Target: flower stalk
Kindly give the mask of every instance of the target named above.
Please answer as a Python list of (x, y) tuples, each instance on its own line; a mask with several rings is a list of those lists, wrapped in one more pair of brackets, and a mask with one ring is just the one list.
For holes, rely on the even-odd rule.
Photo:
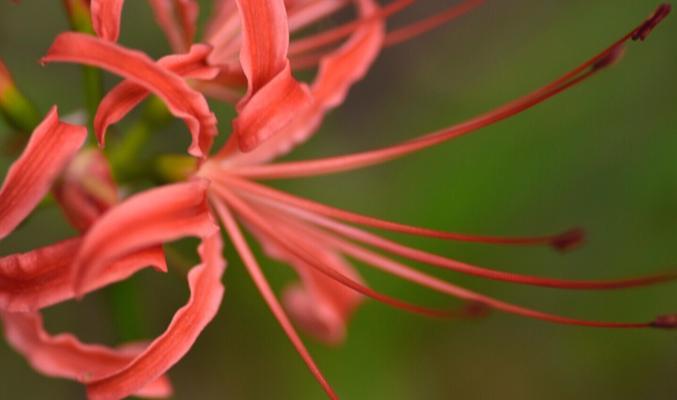
[[(103, 76), (101, 70), (97, 68), (89, 66), (82, 66), (82, 73), (83, 85), (85, 96), (85, 104), (89, 119), (88, 125), (93, 127), (93, 119), (99, 104), (103, 96)], [(64, 5), (71, 28), (76, 31), (93, 35), (95, 34), (92, 24), (90, 14), (89, 0), (63, 0)]]

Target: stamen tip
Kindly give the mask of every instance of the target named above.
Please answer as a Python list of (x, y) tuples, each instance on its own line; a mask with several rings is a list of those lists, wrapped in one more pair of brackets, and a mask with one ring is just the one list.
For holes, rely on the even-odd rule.
[(563, 252), (571, 250), (577, 247), (583, 243), (585, 239), (585, 231), (580, 228), (575, 228), (561, 234), (554, 238), (550, 243), (553, 248), (559, 251)]
[(668, 314), (666, 315), (658, 316), (655, 320), (650, 323), (651, 327), (662, 329), (677, 329), (677, 314)]
[(632, 40), (637, 41), (637, 40), (644, 41), (653, 30), (671, 11), (671, 4), (664, 3), (659, 5), (652, 15), (640, 26), (639, 26), (635, 32), (632, 36)]

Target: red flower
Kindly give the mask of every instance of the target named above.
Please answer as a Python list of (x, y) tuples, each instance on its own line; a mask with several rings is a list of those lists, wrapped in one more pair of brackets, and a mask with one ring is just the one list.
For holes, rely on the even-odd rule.
[[(436, 317), (470, 317), (491, 309), (562, 324), (617, 328), (673, 328), (677, 323), (672, 315), (638, 323), (589, 321), (556, 315), (508, 303), (449, 283), (389, 258), (392, 254), (436, 267), (502, 281), (557, 288), (603, 290), (646, 285), (676, 279), (675, 273), (608, 281), (574, 281), (515, 274), (483, 268), (400, 244), (354, 226), (359, 225), (439, 239), (521, 245), (544, 244), (565, 250), (582, 240), (579, 230), (546, 237), (507, 238), (466, 235), (412, 226), (348, 212), (282, 192), (253, 181), (311, 176), (342, 172), (381, 163), (448, 141), (522, 112), (587, 79), (618, 60), (623, 45), (630, 39), (644, 39), (670, 9), (664, 5), (650, 18), (596, 56), (542, 88), (469, 121), (397, 145), (355, 154), (300, 162), (265, 163), (295, 146), (315, 129), (326, 110), (340, 103), (351, 84), (361, 77), (383, 42), (397, 42), (450, 17), (446, 13), (388, 36), (383, 34), (382, 19), (387, 14), (368, 0), (358, 2), (364, 14), (359, 23), (346, 31), (354, 35), (340, 51), (322, 55), (319, 75), (310, 87), (293, 79), (290, 70), (289, 26), (325, 13), (330, 3), (320, 0), (286, 2), (266, 0), (237, 0), (241, 71), (247, 79), (247, 93), (238, 104), (230, 142), (213, 157), (208, 157), (217, 124), (202, 94), (186, 83), (183, 77), (209, 78), (224, 72), (213, 60), (216, 49), (193, 44), (187, 53), (169, 56), (155, 62), (143, 54), (116, 44), (118, 22), (121, 2), (92, 5), (95, 26), (102, 39), (70, 32), (59, 35), (43, 60), (75, 62), (101, 67), (126, 78), (103, 101), (96, 124), (101, 142), (107, 125), (118, 120), (151, 92), (161, 97), (172, 113), (187, 123), (193, 139), (189, 152), (200, 159), (187, 181), (149, 190), (118, 203), (79, 176), (77, 164), (70, 164), (75, 187), (66, 177), (62, 199), (93, 205), (92, 211), (71, 218), (81, 222), (84, 236), (30, 253), (0, 258), (4, 305), (2, 314), (10, 342), (41, 372), (85, 381), (90, 398), (113, 399), (133, 394), (164, 395), (169, 389), (162, 375), (185, 354), (217, 310), (224, 291), (220, 281), (224, 269), (219, 232), (214, 220), (217, 216), (271, 311), (329, 397), (338, 398), (311, 357), (270, 286), (239, 228), (241, 222), (256, 236), (269, 256), (292, 264), (302, 281), (286, 291), (283, 304), (296, 323), (327, 343), (342, 340), (350, 314), (365, 296), (403, 310)], [(143, 259), (139, 254), (187, 235), (201, 238), (201, 264), (189, 272), (191, 298), (175, 315), (167, 330), (147, 346), (113, 350), (84, 345), (70, 336), (49, 337), (44, 331), (36, 310), (128, 276), (144, 264), (164, 269), (164, 264)], [(14, 164), (0, 192), (0, 239), (12, 231), (44, 195), (82, 143), (85, 130), (58, 122), (54, 110), (35, 132), (23, 156)], [(461, 310), (437, 310), (399, 300), (368, 287), (346, 260), (351, 257), (390, 274), (465, 301)], [(156, 8), (178, 6), (182, 35), (171, 33), (172, 43), (187, 50), (194, 34), (192, 1), (155, 2)], [(217, 13), (224, 27), (228, 26), (227, 1)], [(85, 175), (107, 183), (106, 174), (91, 173)]]

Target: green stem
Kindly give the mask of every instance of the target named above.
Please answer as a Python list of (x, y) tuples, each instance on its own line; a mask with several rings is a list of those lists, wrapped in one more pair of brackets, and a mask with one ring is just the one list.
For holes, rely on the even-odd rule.
[(0, 94), (0, 112), (11, 126), (24, 135), (30, 134), (40, 121), (40, 115), (33, 103), (26, 97), (14, 86), (8, 86)]
[(148, 176), (149, 172), (153, 171), (152, 165), (152, 161), (144, 160), (141, 154), (151, 134), (171, 121), (171, 117), (169, 112), (163, 102), (153, 95), (148, 101), (142, 112), (141, 118), (136, 121), (124, 134), (118, 142), (114, 143), (107, 147), (107, 154), (115, 177), (118, 182), (127, 182), (147, 178), (155, 179), (155, 176)]
[[(85, 95), (85, 100), (88, 117), (88, 125), (91, 132), (93, 132), (93, 120), (100, 102), (103, 96), (103, 77), (100, 69), (91, 67), (83, 67), (82, 71)], [(92, 138), (91, 134), (88, 138)]]
[(139, 282), (132, 280), (126, 280), (118, 283), (107, 291), (107, 301), (110, 306), (113, 323), (117, 331), (118, 341), (127, 342), (142, 339), (148, 336), (145, 322), (146, 318), (140, 297), (141, 289)]

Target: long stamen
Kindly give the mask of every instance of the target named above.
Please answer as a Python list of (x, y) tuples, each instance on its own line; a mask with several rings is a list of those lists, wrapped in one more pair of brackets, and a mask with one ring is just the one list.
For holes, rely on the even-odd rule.
[(310, 235), (351, 257), (403, 279), (445, 294), (467, 301), (471, 304), (481, 305), (505, 312), (518, 315), (560, 324), (607, 328), (655, 328), (668, 329), (677, 328), (677, 314), (664, 315), (657, 317), (651, 322), (630, 323), (620, 322), (595, 321), (572, 318), (544, 312), (505, 302), (458, 286), (429, 275), (367, 249), (344, 240), (328, 232), (311, 227), (297, 220), (284, 219), (286, 223), (298, 231)]
[[(324, 245), (330, 244), (327, 248), (332, 248), (331, 241), (324, 241), (329, 234), (323, 231), (321, 232), (316, 228), (312, 228), (295, 218), (283, 214), (271, 207), (265, 206), (257, 206), (250, 204), (255, 209), (257, 214), (264, 218), (270, 224), (275, 226), (284, 235), (285, 239), (296, 238), (293, 242), (300, 242), (315, 241)], [(483, 304), (473, 301), (469, 301), (457, 309), (447, 310), (432, 316), (439, 317), (462, 319), (482, 317), (486, 315), (488, 310)], [(313, 256), (317, 259), (322, 259), (321, 255), (317, 255)]]
[(414, 235), (449, 240), (504, 245), (549, 245), (558, 250), (563, 251), (571, 249), (583, 241), (584, 235), (581, 229), (573, 229), (554, 235), (526, 237), (504, 237), (472, 235), (437, 230), (397, 223), (347, 211), (302, 198), (262, 185), (227, 174), (219, 174), (216, 179), (231, 185), (236, 185), (249, 192), (256, 194), (315, 213), (353, 223)]
[(594, 75), (618, 59), (620, 54), (618, 50), (624, 43), (633, 38), (643, 38), (666, 16), (666, 6), (661, 6), (653, 16), (599, 54), (547, 85), (529, 94), (487, 113), (460, 124), (393, 146), (349, 155), (324, 158), (312, 160), (263, 165), (237, 167), (237, 174), (249, 178), (272, 179), (314, 176), (342, 172), (382, 163), (433, 146), (493, 124), (520, 113), (570, 88)]
[(263, 273), (232, 215), (228, 209), (217, 200), (212, 202), (222, 222), (251, 277), (275, 317), (303, 360), (329, 397), (336, 400), (339, 398), (318, 367), (299, 336), (270, 287)]
[[(290, 45), (290, 54), (296, 56), (291, 59), (292, 65), (295, 69), (313, 68), (327, 55), (328, 51), (316, 51), (310, 54), (311, 50), (330, 45), (351, 33), (362, 25), (378, 18), (383, 18), (400, 11), (412, 4), (414, 0), (401, 0), (389, 4), (376, 13), (364, 18), (343, 25), (312, 37), (304, 38), (302, 43), (298, 46)], [(467, 0), (432, 16), (400, 28), (385, 35), (384, 46), (389, 47), (411, 39), (432, 30), (465, 14), (483, 3), (483, 0)]]
[(359, 28), (378, 19), (385, 18), (403, 10), (413, 4), (415, 0), (397, 0), (381, 8), (376, 12), (317, 34), (297, 39), (290, 43), (288, 55), (292, 56), (332, 44), (341, 39), (348, 36)]
[(304, 210), (265, 199), (253, 197), (252, 200), (266, 204), (289, 214), (330, 230), (353, 240), (373, 246), (396, 255), (432, 266), (493, 280), (536, 286), (565, 289), (586, 290), (610, 290), (652, 285), (677, 279), (677, 272), (625, 279), (592, 281), (588, 280), (568, 280), (531, 276), (487, 269), (458, 261), (399, 244), (376, 235), (338, 222)]
[(437, 310), (412, 304), (386, 295), (367, 287), (339, 272), (318, 262), (311, 256), (309, 251), (300, 241), (291, 239), (289, 235), (294, 233), (286, 232), (287, 236), (282, 236), (276, 229), (272, 229), (261, 217), (237, 197), (233, 195), (227, 190), (214, 186), (218, 195), (250, 223), (280, 246), (310, 266), (347, 287), (363, 295), (396, 308), (415, 313), (437, 318), (446, 318), (453, 317), (455, 312), (447, 310)]
[(287, 8), (288, 20), (290, 32), (295, 32), (308, 26), (341, 10), (349, 4), (354, 3), (354, 0), (336, 0), (332, 1), (323, 1), (307, 2), (306, 4), (296, 7)]
[(677, 327), (677, 316), (673, 315), (660, 316), (650, 322), (630, 323), (585, 320), (567, 317), (535, 310), (499, 300), (492, 297), (480, 294), (452, 284), (421, 272), (410, 267), (351, 243), (335, 238), (323, 237), (328, 243), (332, 243), (339, 249), (349, 255), (367, 264), (378, 268), (393, 275), (439, 292), (453, 296), (468, 301), (473, 301), (494, 309), (513, 314), (560, 324), (607, 328), (663, 328), (668, 329)]
[(427, 18), (397, 29), (388, 33), (385, 38), (384, 45), (389, 46), (398, 44), (430, 31), (474, 9), (483, 3), (483, 0), (466, 0), (464, 2), (437, 13)]
[[(317, 65), (327, 53), (323, 51), (317, 51), (303, 56), (299, 55), (331, 44), (347, 36), (363, 25), (380, 18), (386, 18), (403, 10), (413, 4), (414, 0), (398, 0), (389, 4), (372, 14), (339, 26), (333, 29), (311, 36), (297, 40), (290, 44), (289, 55), (294, 56), (292, 63), (295, 69), (311, 68)], [(430, 31), (463, 15), (482, 4), (484, 0), (465, 0), (464, 2), (451, 7), (432, 16), (387, 33), (384, 40), (384, 46), (389, 47), (403, 42)]]

